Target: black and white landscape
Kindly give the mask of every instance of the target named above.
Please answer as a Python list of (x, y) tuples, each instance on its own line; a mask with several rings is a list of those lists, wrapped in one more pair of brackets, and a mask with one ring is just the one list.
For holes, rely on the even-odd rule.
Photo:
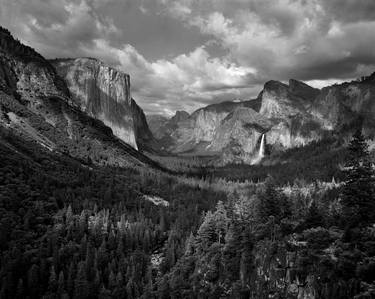
[(375, 21), (375, 2), (371, 0), (88, 0), (0, 0), (0, 298), (57, 299), (113, 298), (136, 299), (218, 298), (249, 299), (375, 299)]

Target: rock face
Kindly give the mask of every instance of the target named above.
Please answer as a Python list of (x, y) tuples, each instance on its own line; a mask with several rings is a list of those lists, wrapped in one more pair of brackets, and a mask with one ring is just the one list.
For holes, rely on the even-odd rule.
[(159, 127), (157, 136), (159, 136), (159, 140), (163, 141), (166, 150), (174, 153), (191, 152), (207, 154), (212, 154), (220, 150), (218, 144), (211, 146), (210, 144), (214, 139), (221, 124), (226, 117), (237, 108), (242, 107), (247, 107), (259, 110), (260, 102), (257, 100), (250, 100), (252, 101), (236, 102), (225, 102), (208, 106), (204, 108), (199, 109), (190, 115), (185, 112), (177, 112), (176, 115), (167, 121), (164, 120), (164, 125)]
[(214, 137), (208, 148), (210, 150), (223, 153), (222, 159), (224, 163), (243, 161), (250, 164), (255, 162), (258, 156), (260, 150), (262, 137), (265, 132), (270, 128), (271, 124), (269, 121), (260, 114), (251, 108), (242, 107), (238, 107), (225, 118), (217, 129)]
[[(270, 81), (265, 84), (264, 88), (256, 99), (239, 102), (225, 102), (201, 108), (185, 119), (175, 123), (174, 130), (169, 129), (166, 133), (170, 138), (168, 150), (175, 153), (190, 152), (219, 155), (223, 163), (243, 162), (252, 164), (259, 161), (259, 151), (262, 138), (268, 146), (281, 149), (304, 145), (314, 140), (320, 139), (324, 133), (319, 124), (309, 112), (314, 98), (321, 92), (297, 80), (290, 80), (289, 85), (275, 81)], [(163, 135), (159, 131), (158, 136)]]
[[(112, 103), (102, 103), (92, 102), (87, 98), (74, 96), (70, 98), (70, 92), (63, 78), (59, 76), (54, 67), (37, 52), (15, 40), (7, 30), (0, 27), (0, 126), (5, 130), (9, 130), (16, 135), (33, 142), (59, 154), (69, 155), (83, 162), (90, 164), (127, 166), (134, 165), (157, 165), (112, 134), (114, 132), (101, 122), (79, 109), (84, 103), (89, 111), (96, 112), (99, 108), (107, 111)], [(107, 82), (109, 94), (121, 103), (123, 95), (131, 109), (130, 115), (134, 115), (138, 122), (145, 121), (144, 114), (136, 104), (131, 101), (128, 89), (112, 89), (112, 82)], [(108, 72), (106, 78), (127, 84), (127, 77)], [(144, 129), (141, 125), (136, 124), (140, 131)], [(119, 102), (118, 109), (122, 109)], [(131, 122), (135, 128), (132, 117)], [(76, 79), (81, 82), (80, 78)]]
[(147, 120), (150, 126), (152, 133), (156, 138), (161, 139), (169, 135), (177, 128), (179, 123), (184, 121), (188, 119), (189, 118), (189, 114), (185, 111), (176, 111), (175, 115), (173, 117), (169, 118), (166, 117), (161, 115), (151, 115), (147, 116)]
[(301, 82), (294, 80), (290, 80), (289, 85), (284, 84), (276, 81), (270, 81), (265, 84), (264, 88), (257, 98), (261, 100), (261, 107), (259, 113), (264, 117), (270, 120), (272, 124), (266, 135), (267, 139), (267, 143), (280, 148), (290, 148), (305, 145), (314, 140), (318, 140), (324, 135), (324, 131), (315, 118), (308, 112), (313, 102), (315, 97), (319, 94), (319, 90), (313, 88)]
[(130, 76), (114, 69), (95, 59), (89, 58), (78, 58), (76, 59), (59, 59), (51, 61), (60, 76), (66, 81), (73, 100), (79, 106), (82, 111), (99, 120), (112, 129), (113, 133), (123, 141), (138, 149), (138, 141), (142, 143), (153, 137), (148, 128), (143, 112), (131, 98), (130, 89)]
[[(276, 81), (270, 81), (265, 84), (263, 89), (255, 100), (239, 102), (225, 102), (201, 108), (182, 120), (174, 123), (174, 126), (168, 126), (169, 122), (159, 128), (158, 136), (169, 135), (168, 150), (175, 153), (192, 152), (198, 154), (205, 154), (220, 155), (222, 163), (257, 163), (262, 138), (266, 146), (272, 150), (282, 150), (306, 145), (311, 142), (320, 140), (328, 136), (335, 136), (340, 139), (346, 139), (361, 122), (364, 134), (371, 138), (375, 138), (375, 74), (357, 81), (326, 87), (321, 90), (313, 88), (302, 82), (292, 79), (287, 84)], [(168, 131), (162, 131), (167, 127)]]
[(149, 150), (153, 148), (156, 149), (160, 147), (156, 143), (152, 133), (149, 128), (146, 117), (143, 111), (137, 104), (133, 98), (131, 101), (131, 111), (133, 120), (133, 124), (135, 136), (136, 144), (139, 150)]
[(156, 115), (152, 114), (150, 115), (146, 115), (147, 122), (154, 137), (158, 139), (160, 139), (166, 134), (167, 128), (163, 127), (168, 124), (170, 120), (168, 117), (161, 115)]
[(0, 88), (9, 94), (17, 94), (26, 98), (41, 97), (47, 95), (53, 95), (65, 98), (69, 98), (69, 92), (65, 84), (64, 80), (57, 75), (55, 69), (39, 54), (29, 47), (25, 46), (14, 40), (9, 31), (0, 27)]
[(375, 73), (368, 77), (365, 77), (359, 80), (323, 88), (321, 92), (316, 98), (310, 110), (310, 112), (323, 127), (329, 130), (342, 132), (354, 126), (360, 121), (363, 125), (363, 130), (366, 135), (374, 139), (375, 117)]

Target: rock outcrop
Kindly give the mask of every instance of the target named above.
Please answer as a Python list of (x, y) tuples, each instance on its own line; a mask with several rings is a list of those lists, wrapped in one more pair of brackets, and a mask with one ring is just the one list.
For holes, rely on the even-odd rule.
[(144, 144), (147, 140), (152, 139), (152, 135), (149, 129), (143, 112), (131, 98), (130, 87), (130, 79), (129, 75), (121, 72), (93, 58), (78, 58), (74, 59), (59, 59), (51, 61), (60, 76), (65, 79), (69, 88), (72, 98), (82, 111), (99, 120), (112, 129), (113, 133), (123, 141), (138, 149), (138, 143)]
[[(157, 135), (159, 140), (163, 141), (166, 150), (175, 153), (187, 152), (204, 153), (212, 154), (219, 148), (218, 144), (210, 148), (209, 148), (214, 139), (218, 129), (226, 117), (237, 108), (242, 107), (247, 107), (259, 110), (260, 102), (257, 100), (250, 100), (252, 101), (234, 102), (224, 102), (217, 104), (210, 105), (206, 107), (199, 109), (190, 115), (185, 112), (177, 112), (176, 115), (167, 121), (163, 119), (164, 124), (159, 127)], [(225, 146), (224, 144), (221, 148)]]
[[(22, 44), (13, 38), (9, 31), (0, 27), (0, 125), (6, 130), (10, 130), (18, 136), (36, 143), (51, 151), (61, 154), (72, 156), (83, 163), (105, 165), (132, 166), (150, 165), (157, 166), (156, 164), (129, 145), (113, 135), (113, 131), (91, 115), (99, 109), (107, 111), (114, 102), (100, 103), (83, 96), (78, 97), (90, 84), (78, 90), (69, 90), (67, 85), (50, 63), (34, 50)], [(128, 84), (128, 77), (108, 72), (102, 80), (108, 79), (106, 83), (108, 87), (109, 95), (116, 98), (119, 103), (124, 98), (129, 107), (130, 122), (133, 129), (133, 113), (138, 121), (146, 121), (143, 112), (134, 102), (131, 110), (132, 103), (128, 89), (112, 88), (111, 80)], [(86, 113), (80, 109), (84, 103), (91, 113)], [(121, 107), (120, 103), (115, 115), (120, 118)], [(76, 78), (79, 82), (91, 79), (85, 78)], [(143, 126), (138, 126), (139, 131), (144, 130)]]
[(330, 86), (322, 89), (321, 93), (317, 96), (309, 112), (313, 115), (316, 120), (325, 128), (333, 131), (338, 132), (353, 131), (348, 129), (355, 127), (358, 122), (362, 122), (364, 134), (371, 138), (374, 138), (375, 118), (375, 72), (373, 75), (354, 81), (337, 85)]
[(14, 94), (16, 93), (25, 98), (42, 97), (48, 95), (53, 95), (65, 98), (69, 98), (69, 92), (63, 79), (58, 76), (52, 65), (33, 49), (22, 44), (14, 39), (8, 30), (0, 27), (0, 88), (9, 94)]
[(139, 150), (143, 151), (144, 150), (152, 151), (154, 149), (158, 149), (159, 145), (156, 143), (152, 133), (148, 125), (146, 117), (141, 107), (139, 107), (133, 98), (131, 101), (131, 110), (136, 143)]
[(216, 130), (214, 138), (207, 149), (216, 152), (223, 152), (222, 159), (224, 163), (242, 161), (250, 164), (257, 160), (263, 134), (270, 128), (272, 122), (270, 122), (260, 114), (251, 108), (242, 107), (238, 107), (224, 119)]
[(272, 125), (266, 135), (267, 139), (267, 143), (273, 145), (278, 148), (290, 148), (305, 145), (315, 140), (319, 140), (324, 134), (324, 130), (309, 112), (315, 98), (320, 92), (320, 91), (309, 86), (302, 82), (295, 80), (290, 80), (289, 85), (276, 81), (270, 81), (266, 83), (258, 98), (261, 102), (260, 114), (271, 121)]
[[(371, 138), (375, 138), (375, 74), (357, 81), (326, 87), (321, 90), (313, 88), (302, 82), (292, 79), (287, 84), (276, 81), (270, 81), (265, 84), (263, 89), (255, 100), (239, 102), (225, 102), (205, 107), (196, 111), (184, 120), (174, 123), (174, 127), (168, 127), (167, 135), (169, 136), (168, 150), (175, 153), (190, 152), (198, 154), (205, 154), (220, 155), (223, 163), (241, 162), (250, 163), (258, 162), (257, 158), (262, 135), (269, 150), (282, 150), (306, 145), (330, 135), (345, 141), (361, 123), (365, 135)], [(159, 128), (158, 136), (162, 136), (165, 125)]]
[(165, 116), (161, 115), (148, 115), (147, 117), (147, 121), (150, 127), (150, 129), (154, 137), (158, 139), (162, 139), (166, 137), (172, 133), (178, 126), (179, 123), (184, 121), (188, 119), (189, 118), (189, 114), (185, 111), (176, 111), (175, 115), (173, 117), (169, 118)]
[[(208, 106), (197, 110), (188, 117), (178, 122), (174, 122), (174, 126), (170, 126), (164, 133), (170, 137), (168, 150), (175, 153), (180, 153), (189, 151), (199, 154), (205, 154), (220, 155), (223, 163), (243, 162), (248, 163), (260, 162), (258, 153), (262, 138), (264, 143), (277, 149), (288, 148), (304, 145), (314, 140), (318, 140), (324, 135), (324, 131), (309, 111), (313, 105), (314, 99), (320, 92), (302, 82), (295, 80), (290, 80), (289, 85), (276, 81), (267, 82), (257, 98), (253, 100), (238, 102), (225, 102)], [(159, 128), (158, 136), (164, 136), (162, 131), (168, 126), (165, 125)]]

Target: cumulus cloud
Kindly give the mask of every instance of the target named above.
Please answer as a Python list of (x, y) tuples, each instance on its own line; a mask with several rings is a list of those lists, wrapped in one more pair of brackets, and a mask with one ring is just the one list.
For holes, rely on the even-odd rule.
[(252, 83), (257, 75), (253, 68), (241, 67), (222, 59), (211, 57), (203, 45), (188, 54), (182, 54), (168, 60), (164, 59), (149, 61), (138, 52), (135, 48), (128, 44), (120, 48), (114, 48), (104, 40), (100, 39), (95, 41), (94, 53), (103, 60), (111, 62), (123, 71), (131, 74), (132, 94), (148, 113), (155, 113), (185, 109), (191, 111), (214, 100), (223, 100), (223, 96), (234, 99), (244, 94), (256, 86)]
[[(304, 80), (342, 78), (349, 78), (358, 76), (363, 69), (364, 65), (373, 64), (375, 60), (374, 52), (371, 46), (375, 39), (374, 33), (375, 25), (374, 1), (370, 0), (351, 1), (347, 0), (335, 0), (331, 1), (317, 0), (306, 1), (302, 0), (267, 0), (261, 1), (251, 0), (247, 1), (233, 0), (226, 1), (226, 5), (220, 0), (207, 0), (206, 4), (211, 6), (211, 11), (197, 8), (194, 1), (186, 1), (182, 0), (178, 6), (175, 1), (168, 1), (168, 14), (182, 19), (190, 26), (198, 26), (203, 33), (212, 34), (224, 48), (228, 49), (230, 58), (241, 65), (255, 67), (262, 77), (285, 80), (289, 77), (296, 77)], [(229, 5), (239, 7), (236, 11), (226, 9)], [(184, 10), (178, 7), (185, 5)]]
[(50, 0), (0, 0), (2, 10), (0, 11), (1, 23), (8, 28), (19, 38), (24, 42), (31, 45), (48, 57), (53, 57), (80, 56), (85, 53), (82, 49), (89, 46), (95, 39), (107, 36), (115, 35), (118, 31), (109, 17), (101, 16), (97, 13), (97, 9), (109, 0), (103, 1), (100, 5), (98, 0), (79, 0), (75, 1), (65, 0), (56, 1)]
[(371, 0), (255, 0), (105, 0), (0, 0), (0, 22), (23, 41), (39, 50), (46, 57), (94, 56), (131, 74), (133, 96), (148, 113), (168, 113), (183, 109), (190, 111), (203, 105), (224, 100), (253, 97), (257, 95), (265, 81), (272, 79), (286, 81), (290, 78), (300, 79), (319, 87), (372, 73), (375, 68), (375, 53), (372, 46), (375, 41), (375, 2)]

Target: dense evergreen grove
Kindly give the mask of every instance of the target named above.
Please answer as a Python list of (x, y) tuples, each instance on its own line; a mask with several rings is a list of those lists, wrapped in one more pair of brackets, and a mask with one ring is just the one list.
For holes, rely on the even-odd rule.
[(160, 299), (160, 290), (168, 290), (161, 298), (354, 298), (375, 298), (375, 221), (374, 174), (367, 150), (367, 146), (360, 132), (357, 132), (350, 144), (343, 177), (345, 182), (340, 188), (334, 188), (320, 195), (305, 196), (297, 192), (288, 197), (276, 187), (274, 179), (269, 177), (258, 189), (251, 201), (241, 205), (240, 212), (230, 199), (226, 205), (219, 202), (214, 212), (208, 212), (196, 234), (190, 236), (186, 244), (184, 255), (173, 268), (159, 283), (158, 294)]
[[(203, 212), (212, 208), (218, 200), (225, 200), (225, 193), (185, 185), (168, 176), (159, 173), (138, 169), (94, 168), (84, 167), (78, 162), (68, 157), (57, 156), (41, 150), (31, 143), (27, 143), (6, 132), (2, 131), (0, 146), (1, 155), (0, 182), (0, 234), (1, 264), (0, 277), (1, 287), (0, 298), (139, 298), (151, 283), (155, 274), (150, 264), (152, 254), (161, 252), (165, 256), (163, 268), (167, 272), (181, 253), (185, 238), (199, 226)], [(144, 194), (158, 195), (169, 202), (169, 207), (157, 206), (143, 199)]]
[[(91, 164), (86, 165), (67, 156), (53, 154), (2, 130), (0, 144), (0, 298), (260, 298), (354, 298), (358, 299), (375, 298), (375, 219), (374, 178), (372, 163), (365, 141), (359, 130), (354, 136), (346, 152), (342, 150), (334, 162), (347, 161), (340, 173), (337, 165), (314, 181), (309, 176), (310, 168), (302, 169), (303, 159), (298, 159), (303, 180), (294, 180), (293, 176), (282, 178), (280, 174), (291, 170), (268, 168), (268, 173), (262, 175), (259, 182), (241, 190), (228, 189), (226, 193), (214, 188), (215, 177), (203, 172), (212, 183), (203, 188), (191, 178), (176, 177), (147, 169), (98, 167)], [(145, 199), (144, 195), (158, 196), (169, 202), (169, 206), (155, 204)], [(317, 146), (318, 157), (332, 143), (328, 141)], [(324, 183), (317, 179), (331, 179), (334, 173), (343, 183), (330, 182)], [(298, 152), (312, 152), (311, 147)], [(311, 157), (304, 166), (310, 165)]]
[(318, 180), (328, 181), (334, 177), (339, 180), (344, 178), (343, 172), (339, 169), (339, 165), (343, 163), (348, 152), (337, 139), (332, 136), (319, 141), (315, 141), (305, 146), (288, 149), (284, 151), (268, 149), (269, 154), (266, 161), (260, 165), (237, 164), (230, 164), (218, 167), (221, 163), (217, 156), (166, 156), (148, 155), (153, 159), (157, 161), (168, 169), (180, 174), (184, 173), (193, 176), (211, 180), (217, 178), (221, 178), (232, 181), (251, 181), (255, 182), (264, 181), (270, 173), (272, 175), (276, 184), (281, 185), (289, 183), (293, 183), (296, 179), (300, 179), (310, 182)]
[(309, 182), (320, 180), (328, 181), (334, 177), (338, 179), (344, 178), (338, 166), (343, 163), (346, 155), (346, 150), (333, 138), (327, 138), (322, 140), (313, 142), (305, 146), (289, 149), (285, 151), (274, 151), (269, 158), (269, 162), (259, 165), (248, 165), (244, 164), (238, 165), (228, 165), (220, 167), (212, 167), (209, 171), (210, 175), (214, 177), (220, 177), (232, 180), (251, 180), (255, 182), (265, 180), (270, 173), (278, 185), (290, 183), (297, 179), (302, 179)]

